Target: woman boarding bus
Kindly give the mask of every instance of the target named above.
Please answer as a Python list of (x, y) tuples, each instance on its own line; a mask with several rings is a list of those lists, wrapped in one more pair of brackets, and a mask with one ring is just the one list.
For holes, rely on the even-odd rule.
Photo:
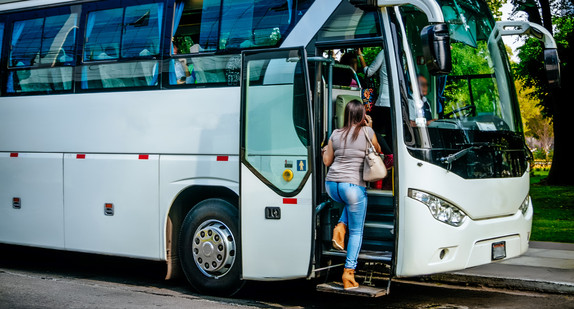
[[(500, 36), (528, 32), (537, 25), (495, 23), (482, 0), (383, 1), (379, 7), (374, 1), (292, 0), (192, 1), (157, 0), (53, 1), (15, 1), (0, 5), (0, 199), (10, 203), (0, 209), (0, 242), (12, 244), (167, 261), (169, 279), (183, 273), (194, 288), (203, 293), (232, 295), (247, 280), (281, 280), (318, 277), (344, 259), (344, 253), (331, 249), (332, 231), (342, 207), (327, 197), (324, 186), (326, 172), (321, 163), (320, 148), (341, 120), (346, 103), (361, 97), (360, 78), (351, 86), (332, 83), (333, 68), (353, 69), (336, 64), (332, 51), (383, 51), (388, 80), (392, 133), (379, 139), (390, 140), (395, 160), (388, 187), (367, 189), (368, 204), (358, 268), (365, 262), (390, 266), (390, 276), (402, 277), (460, 269), (520, 255), (527, 250), (532, 214), (528, 190), (528, 157), (506, 54)], [(434, 121), (426, 125), (416, 75), (430, 76), (428, 102)], [(553, 40), (546, 32), (545, 46), (552, 55)], [(409, 105), (416, 107), (414, 127), (409, 118)]]

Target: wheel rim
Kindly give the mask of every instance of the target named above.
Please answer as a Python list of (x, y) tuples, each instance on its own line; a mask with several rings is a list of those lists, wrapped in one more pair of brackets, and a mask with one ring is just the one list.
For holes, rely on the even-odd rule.
[(233, 266), (236, 256), (236, 248), (235, 239), (230, 229), (222, 222), (218, 220), (208, 220), (200, 225), (196, 230), (192, 242), (192, 249), (194, 261), (199, 270), (205, 275), (212, 278), (216, 278), (224, 276)]

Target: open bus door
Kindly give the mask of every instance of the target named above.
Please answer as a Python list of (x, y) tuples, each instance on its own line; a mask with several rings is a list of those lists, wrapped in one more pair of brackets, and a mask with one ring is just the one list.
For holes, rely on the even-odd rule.
[(305, 51), (302, 47), (291, 49), (277, 49), (261, 51), (244, 51), (242, 61), (241, 139), (240, 160), (240, 219), (243, 279), (273, 280), (308, 277), (312, 256), (314, 199), (313, 192), (312, 133), (309, 81)]

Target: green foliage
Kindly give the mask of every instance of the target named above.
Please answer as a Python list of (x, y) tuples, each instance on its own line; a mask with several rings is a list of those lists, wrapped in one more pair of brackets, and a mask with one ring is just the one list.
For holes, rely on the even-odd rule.
[[(367, 66), (371, 64), (382, 49), (381, 47), (366, 47), (362, 49), (363, 59), (364, 59)], [(372, 84), (378, 84), (378, 74), (375, 74), (375, 75), (371, 77)], [(361, 80), (365, 81), (365, 74), (362, 72), (358, 72), (357, 74)]]
[(536, 175), (531, 177), (531, 188), (530, 193), (533, 203), (534, 213), (531, 240), (574, 243), (574, 187), (570, 186), (549, 186), (544, 184), (544, 179), (548, 173), (546, 172), (537, 172)]
[[(514, 65), (515, 76), (523, 80), (526, 87), (533, 87), (538, 90), (531, 94), (532, 98), (540, 100), (543, 108), (543, 114), (548, 117), (552, 117), (554, 113), (553, 107), (549, 99), (549, 97), (552, 91), (548, 85), (543, 64), (544, 63), (543, 44), (537, 39), (531, 38), (526, 41), (524, 45), (518, 48), (518, 56), (520, 62)], [(559, 55), (561, 62), (561, 69), (563, 77), (563, 81), (562, 85), (567, 87), (569, 80), (568, 76), (572, 76), (570, 60), (574, 51), (571, 43), (574, 39), (574, 16), (554, 17), (554, 22), (555, 30), (554, 37), (558, 46)], [(564, 90), (563, 94), (571, 95)]]
[[(465, 79), (451, 80), (447, 85), (445, 92), (446, 102), (445, 113), (449, 113), (453, 110), (471, 104), (471, 98), (479, 113), (496, 113), (499, 100), (497, 86), (491, 78), (478, 78), (470, 80), (470, 84), (472, 91), (472, 95), (469, 91), (469, 81)], [(477, 41), (477, 48), (461, 43), (452, 43), (453, 47), (451, 50), (452, 54), (453, 68), (451, 75), (456, 76), (486, 74), (493, 74), (489, 60), (490, 56), (486, 41)]]
[(502, 15), (501, 9), (503, 4), (507, 1), (503, 0), (486, 0), (486, 2), (496, 20), (500, 20), (500, 18)]
[(537, 149), (537, 150), (533, 152), (534, 158), (534, 159), (541, 160), (547, 160), (546, 153), (543, 149)]

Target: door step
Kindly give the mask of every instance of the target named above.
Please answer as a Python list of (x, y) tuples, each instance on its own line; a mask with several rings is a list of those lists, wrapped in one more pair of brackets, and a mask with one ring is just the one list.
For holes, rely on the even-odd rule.
[[(358, 259), (362, 260), (371, 261), (375, 261), (390, 264), (392, 260), (392, 252), (388, 251), (379, 251), (361, 250)], [(346, 257), (346, 251), (340, 251), (332, 249), (321, 252), (325, 256), (334, 256), (343, 258)]]
[(317, 285), (316, 290), (322, 292), (332, 293), (345, 295), (365, 297), (378, 297), (382, 296), (387, 295), (387, 289), (361, 285), (357, 288), (345, 290), (341, 282), (331, 282)]

